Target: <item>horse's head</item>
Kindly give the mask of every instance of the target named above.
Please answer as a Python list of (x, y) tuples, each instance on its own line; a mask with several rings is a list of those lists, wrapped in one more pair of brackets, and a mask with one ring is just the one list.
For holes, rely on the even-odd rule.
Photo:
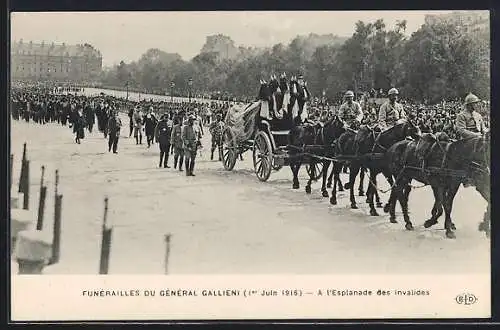
[(325, 143), (331, 143), (336, 139), (346, 132), (343, 121), (336, 115), (335, 115), (325, 123), (323, 128), (324, 132), (324, 135)]
[(420, 128), (412, 121), (407, 119), (401, 119), (394, 125), (393, 130), (396, 136), (400, 138), (411, 137), (415, 139), (416, 139), (420, 138), (421, 134)]
[(291, 144), (297, 146), (306, 145), (310, 145), (315, 144), (317, 134), (318, 126), (314, 123), (304, 123), (306, 124), (297, 125), (292, 128), (290, 132)]

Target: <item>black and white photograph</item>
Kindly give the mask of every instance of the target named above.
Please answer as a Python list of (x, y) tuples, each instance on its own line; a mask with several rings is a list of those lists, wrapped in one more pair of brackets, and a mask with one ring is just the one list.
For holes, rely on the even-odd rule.
[[(406, 11), (296, 11), (12, 12), (10, 18), (10, 221), (12, 278), (35, 274), (42, 278), (54, 275), (192, 275), (453, 276), (490, 276), (490, 11)], [(468, 303), (470, 295), (464, 286), (464, 296), (449, 299)], [(410, 292), (416, 296), (417, 282)]]

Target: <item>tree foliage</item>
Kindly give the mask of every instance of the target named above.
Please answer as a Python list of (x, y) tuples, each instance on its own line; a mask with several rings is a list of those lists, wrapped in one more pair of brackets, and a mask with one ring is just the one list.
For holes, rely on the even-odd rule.
[[(424, 25), (410, 36), (406, 35), (406, 20), (399, 21), (392, 27), (387, 27), (382, 18), (372, 22), (356, 22), (352, 36), (346, 40), (332, 35), (318, 35), (298, 36), (287, 45), (280, 44), (264, 49), (236, 46), (229, 37), (221, 35), (209, 36), (199, 54), (189, 61), (185, 61), (177, 54), (166, 53), (158, 49), (149, 49), (138, 61), (127, 64), (122, 61), (112, 69), (103, 73), (103, 85), (126, 86), (161, 93), (170, 92), (170, 82), (175, 82), (174, 94), (186, 95), (190, 89), (196, 94), (210, 95), (216, 91), (238, 97), (255, 97), (260, 79), (269, 79), (270, 75), (286, 72), (287, 76), (304, 74), (314, 96), (321, 96), (323, 91), (328, 98), (337, 98), (349, 88), (357, 92), (398, 87), (404, 97), (422, 101), (436, 102), (445, 99), (462, 98), (471, 91), (483, 98), (488, 98), (490, 93), (489, 72), (489, 31), (470, 32), (458, 23), (440, 22)], [(193, 86), (188, 85), (188, 78), (193, 78)]]

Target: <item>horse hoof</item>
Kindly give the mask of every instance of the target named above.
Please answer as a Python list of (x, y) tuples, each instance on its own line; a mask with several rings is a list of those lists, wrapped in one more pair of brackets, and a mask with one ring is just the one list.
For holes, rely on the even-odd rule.
[(451, 223), (450, 227), (452, 230), (456, 230), (456, 227), (454, 223)]
[(455, 233), (451, 230), (447, 230), (446, 233), (446, 237), (450, 239), (455, 239), (456, 237)]
[(331, 188), (332, 186), (331, 182), (330, 184), (329, 182), (327, 185), (327, 188)]
[(410, 231), (414, 230), (412, 223), (406, 223), (405, 228)]
[(330, 204), (333, 205), (337, 205), (337, 200), (333, 198), (330, 198)]
[(373, 216), (379, 216), (379, 215), (375, 209), (371, 209), (370, 211), (370, 215)]
[(358, 209), (357, 205), (355, 204), (351, 204), (351, 209)]
[(430, 219), (426, 221), (425, 220), (424, 227), (425, 228), (429, 228), (437, 223), (437, 221), (434, 221)]
[(307, 194), (311, 194), (311, 187), (310, 186), (306, 186), (305, 189), (305, 190)]
[(383, 209), (384, 213), (389, 213), (390, 209), (389, 211), (390, 207), (389, 204), (386, 204)]
[(398, 223), (396, 219), (392, 217), (390, 219), (390, 223)]
[(327, 191), (325, 190), (323, 191), (322, 192), (322, 196), (325, 197), (329, 197), (329, 195)]
[(293, 184), (293, 189), (299, 189), (299, 187), (300, 189), (299, 184)]
[(359, 195), (358, 193), (359, 196), (364, 196), (365, 195), (363, 191), (359, 191)]
[(383, 207), (382, 203), (378, 202), (376, 204), (377, 209), (378, 208), (382, 208)]

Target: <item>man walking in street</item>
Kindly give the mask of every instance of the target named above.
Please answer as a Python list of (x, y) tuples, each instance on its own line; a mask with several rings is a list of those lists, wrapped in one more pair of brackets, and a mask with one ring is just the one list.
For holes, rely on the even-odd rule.
[(163, 168), (171, 168), (168, 164), (170, 144), (172, 129), (171, 123), (169, 121), (166, 114), (163, 114), (160, 120), (156, 126), (154, 134), (156, 142), (159, 143), (160, 151), (160, 159), (159, 166), (161, 169), (163, 163)]
[(187, 125), (184, 126), (182, 130), (182, 140), (184, 149), (185, 159), (186, 176), (195, 176), (193, 172), (195, 164), (195, 160), (197, 152), (198, 135), (194, 125), (196, 118), (194, 115), (189, 116)]
[(177, 168), (177, 164), (179, 164), (179, 171), (183, 171), (182, 167), (184, 159), (184, 153), (182, 137), (182, 124), (180, 116), (176, 116), (174, 120), (174, 125), (172, 129), (171, 138), (171, 143), (174, 148), (174, 169)]
[(113, 153), (117, 154), (118, 139), (119, 141), (120, 132), (122, 124), (121, 119), (119, 118), (116, 110), (112, 110), (110, 116), (110, 118), (107, 125), (108, 131), (108, 152), (110, 152), (112, 148), (113, 149)]

